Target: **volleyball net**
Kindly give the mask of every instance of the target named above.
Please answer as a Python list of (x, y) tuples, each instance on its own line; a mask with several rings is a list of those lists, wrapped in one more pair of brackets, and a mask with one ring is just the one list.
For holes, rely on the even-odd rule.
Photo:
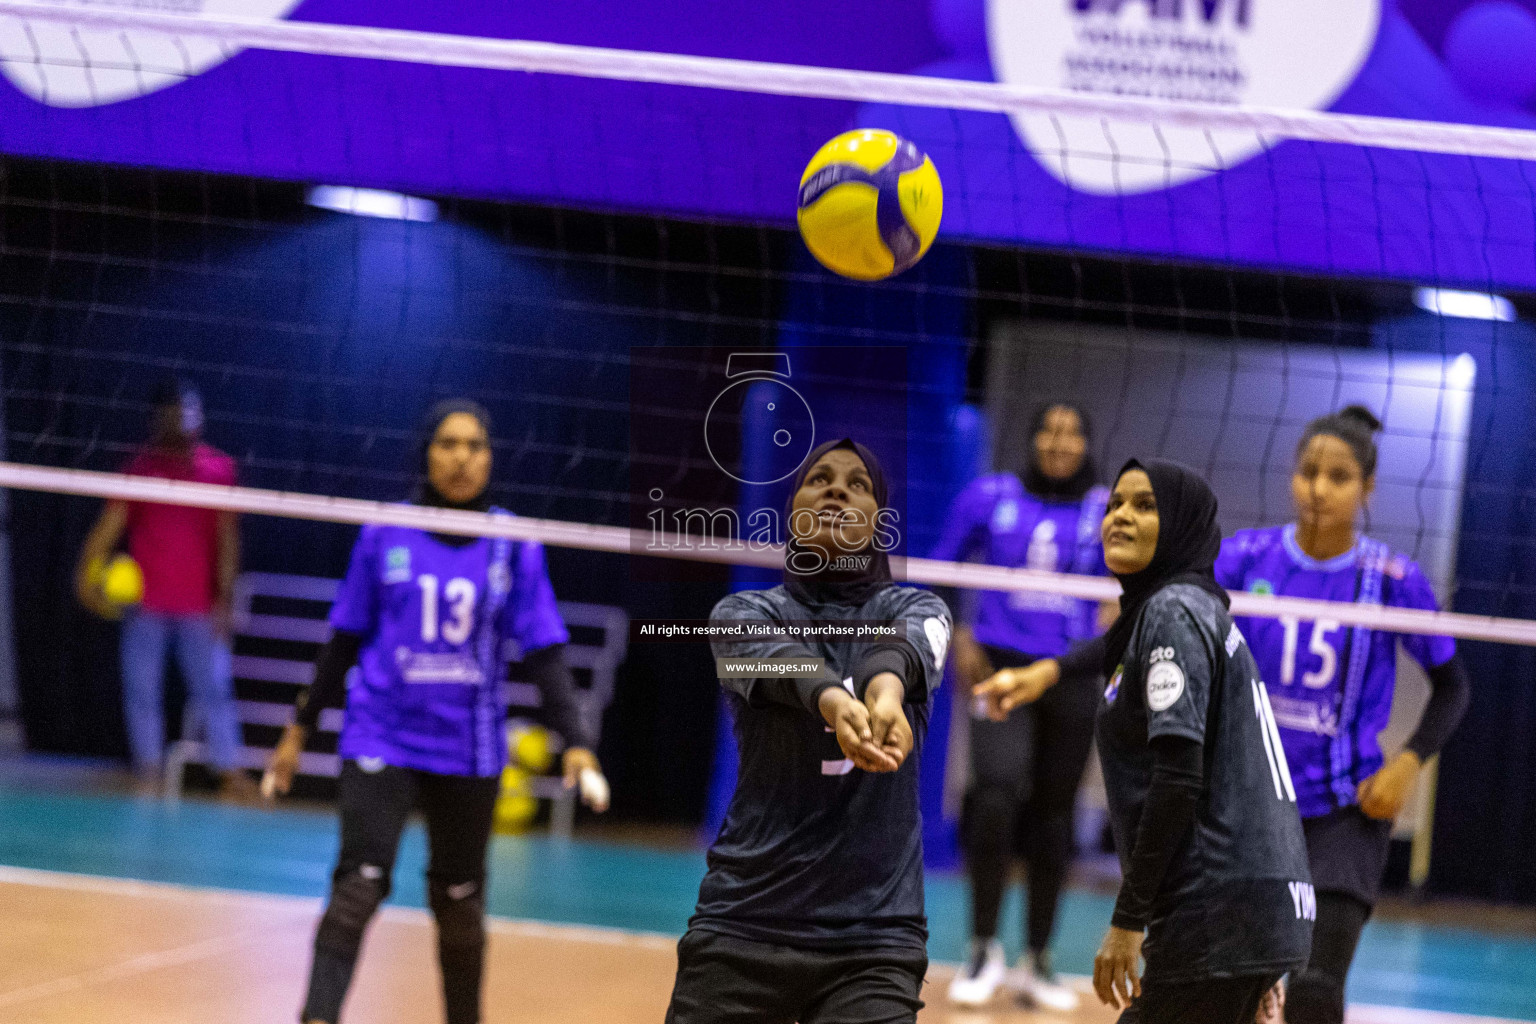
[[(505, 538), (550, 546), (646, 558), (674, 559), (776, 570), (784, 567), (785, 553), (782, 543), (755, 543), (742, 537), (566, 522), (364, 499), (292, 493), (122, 474), (0, 463), (0, 485), (16, 489), (133, 502), (160, 503), (335, 524), (385, 524), (457, 536)], [(1536, 621), (1280, 596), (1263, 593), (1232, 594), (1234, 614), (1276, 618), (1331, 619), (1341, 625), (1400, 633), (1443, 635), (1466, 639), (1536, 646)], [(1100, 603), (1119, 600), (1120, 586), (1104, 576), (902, 557), (903, 577), (911, 583), (974, 590), (1055, 594)]]
[[(631, 605), (634, 615), (706, 608), (732, 582), (770, 579), (781, 562), (786, 478), (815, 442), (851, 435), (879, 453), (894, 483), (900, 576), (913, 583), (1112, 601), (1118, 587), (1103, 577), (928, 560), (956, 494), (977, 475), (1027, 466), (1036, 408), (1070, 400), (1093, 420), (1089, 451), (1103, 475), (1131, 456), (1170, 456), (1204, 471), (1219, 494), (1226, 531), (1289, 522), (1295, 445), (1309, 419), (1358, 401), (1385, 423), (1366, 532), (1421, 563), (1446, 612), (1234, 593), (1234, 612), (1536, 647), (1528, 489), (1536, 279), (1536, 131), (1237, 103), (1243, 67), (1209, 51), (1169, 78), (1166, 62), (1129, 62), (1113, 32), (1082, 35), (1064, 88), (1040, 86), (999, 46), (901, 74), (244, 16), (252, 7), (0, 2), (0, 67), (13, 89), (0, 106), (0, 384), (5, 395), (1, 485), (8, 487), (20, 634), (55, 635), (73, 617), (69, 565), (95, 506), (80, 497), (190, 504), (245, 513), (247, 560), (264, 571), (339, 576), (352, 533), (332, 526), (374, 522), (544, 542), (561, 595)], [(794, 229), (796, 190), (804, 163), (832, 135), (855, 126), (891, 129), (930, 155), (944, 184), (944, 224), (936, 247), (912, 270), (875, 285), (840, 279), (815, 264)], [(436, 398), (473, 397), (493, 414), (493, 499), (516, 518), (401, 505), (416, 476), (415, 421)], [(240, 488), (127, 477), (119, 471), (143, 441), (157, 383), (171, 374), (202, 391), (208, 440), (238, 460)], [(1479, 663), (1502, 679), (1526, 663), (1507, 651)]]
[[(1227, 529), (1283, 521), (1294, 438), (1307, 418), (1358, 399), (1386, 422), (1371, 532), (1422, 561), (1446, 599), (1475, 593), (1478, 615), (1437, 619), (1449, 635), (1525, 644), (1536, 634), (1516, 611), (1524, 586), (1457, 561), (1457, 546), (1489, 525), (1461, 517), (1502, 497), (1483, 467), (1508, 440), (1501, 401), (1523, 380), (1510, 288), (1535, 283), (1536, 131), (1227, 104), (1214, 70), (1168, 99), (937, 76), (864, 72), (739, 60), (114, 5), (0, 2), (0, 68), (66, 132), (117, 103), (158, 96), (248, 52), (301, 55), (294, 81), (321, 68), (345, 91), (383, 61), (417, 68), (439, 93), (382, 127), (342, 114), (311, 142), (353, 150), (358, 182), (399, 184), (434, 126), (406, 120), (435, 105), (449, 119), (455, 84), (492, 90), (476, 134), (428, 157), (462, 186), (388, 209), (383, 223), (316, 212), (327, 196), (366, 214), (371, 192), (262, 172), (275, 110), (258, 96), (199, 130), (249, 140), (219, 173), (138, 169), (42, 158), (8, 157), (5, 215), (8, 484), (106, 496), (113, 487), (157, 487), (62, 470), (115, 470), (141, 438), (151, 379), (175, 370), (209, 391), (210, 436), (229, 445), (256, 488), (378, 499), (407, 488), (411, 422), (432, 397), (461, 392), (508, 411), (498, 443), (497, 498), (529, 518), (510, 528), (553, 544), (632, 553), (614, 529), (649, 530), (647, 472), (719, 477), (688, 498), (738, 506), (755, 485), (687, 436), (715, 384), (666, 391), (669, 381), (731, 372), (729, 349), (800, 357), (811, 386), (855, 392), (863, 432), (904, 449), (913, 581), (1113, 595), (1105, 581), (922, 562), (957, 477), (929, 471), (955, 462), (956, 408), (983, 416), (964, 471), (1022, 466), (1025, 424), (1037, 403), (1067, 398), (1095, 413), (1094, 453), (1104, 468), (1131, 454), (1174, 455), (1206, 471), (1221, 494)], [(941, 249), (913, 272), (875, 286), (843, 281), (814, 266), (789, 228), (796, 173), (831, 121), (893, 128), (931, 154), (945, 182)], [(592, 123), (584, 152), (589, 203), (537, 204), (561, 170), (555, 99)], [(237, 492), (224, 499), (247, 511), (329, 518), (316, 499)], [(602, 135), (614, 117), (642, 117), (665, 144), (613, 153)], [(1352, 608), (1329, 617), (1417, 632), (1438, 628), (1409, 612)], [(775, 555), (677, 543), (670, 557), (761, 565)], [(1211, 203), (1204, 224), (1189, 218), (1169, 195), (1203, 187)], [(1413, 310), (1435, 310), (1482, 302), (1493, 319), (1462, 322)], [(1249, 614), (1290, 614), (1282, 600), (1247, 594), (1238, 603)], [(517, 98), (541, 89), (539, 109), (520, 116), (493, 93), (500, 86)], [(844, 354), (853, 347), (899, 349), (906, 364)], [(1276, 272), (1263, 264), (1307, 264), (1294, 247), (1309, 246), (1315, 272)], [(1036, 220), (1022, 228), (992, 222), (1024, 206)], [(488, 152), (507, 181), (480, 181)], [(739, 408), (723, 443), (743, 448)], [(1155, 260), (1158, 248), (1211, 259)], [(17, 134), (11, 153), (47, 147)], [(1431, 273), (1393, 280), (1416, 261)], [(1521, 532), (1506, 520), (1492, 546)], [(727, 186), (712, 177), (753, 168)], [(795, 115), (768, 126), (765, 109)]]

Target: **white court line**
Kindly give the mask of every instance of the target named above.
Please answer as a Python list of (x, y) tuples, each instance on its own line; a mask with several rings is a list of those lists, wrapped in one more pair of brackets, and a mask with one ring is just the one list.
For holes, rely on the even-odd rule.
[[(261, 934), (265, 929), (243, 928), (232, 932), (195, 942), (136, 955), (125, 960), (0, 993), (0, 1008), (79, 991), (169, 967), (184, 965), (235, 950)], [(198, 891), (138, 881), (0, 866), (0, 883), (92, 893), (139, 897), (174, 897), (240, 902), (244, 894), (215, 890)], [(276, 903), (295, 910), (310, 910), (301, 904), (316, 902), (271, 898), (264, 902)]]
[(0, 993), (0, 1009), (35, 1000), (80, 991), (114, 981), (172, 966), (184, 965), (236, 949), (258, 935), (257, 929), (243, 929), (236, 932), (181, 946), (137, 955), (123, 961), (6, 992)]
[(1373, 1005), (1350, 1004), (1347, 1014), (1347, 1024), (1520, 1024), (1509, 1019), (1466, 1015), (1445, 1012)]
[[(321, 901), (315, 898), (126, 879), (0, 865), (0, 883), (127, 896), (206, 901), (213, 899), (251, 905), (276, 905), (318, 913)], [(253, 929), (168, 950), (144, 954), (118, 964), (0, 994), (0, 1007), (70, 991), (167, 966), (183, 964), (219, 953), (247, 940)], [(677, 937), (662, 933), (597, 926), (546, 922), (490, 916), (487, 928), (494, 933), (526, 938), (662, 950), (675, 949)], [(1528, 1024), (1518, 1020), (1368, 1004), (1350, 1004), (1347, 1024)], [(428, 910), (386, 905), (379, 915), (392, 922), (425, 926), (432, 924)], [(1091, 994), (1091, 980), (1083, 976), (1063, 975), (1077, 989)], [(931, 965), (953, 972), (961, 965), (937, 960)]]
[[(0, 865), (0, 883), (125, 896), (186, 900), (200, 902), (215, 900), (244, 905), (274, 905), (303, 909), (318, 916), (323, 902), (318, 898), (127, 879)], [(494, 933), (538, 939), (552, 939), (581, 943), (671, 950), (676, 947), (677, 936), (639, 930), (488, 916), (488, 929)], [(380, 909), (380, 917), (400, 923), (432, 924), (431, 914), (425, 909), (388, 905)]]
[(223, 900), (239, 903), (262, 901), (272, 904), (290, 903), (311, 905), (318, 909), (320, 901), (315, 898), (194, 886), (12, 866), (0, 865), (0, 884), (11, 884), (122, 896), (195, 899), (200, 901)]

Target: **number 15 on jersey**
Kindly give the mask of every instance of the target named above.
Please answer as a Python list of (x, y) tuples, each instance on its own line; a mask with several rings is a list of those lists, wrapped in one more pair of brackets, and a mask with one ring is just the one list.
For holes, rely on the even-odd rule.
[[(1314, 689), (1324, 689), (1333, 682), (1338, 666), (1338, 652), (1330, 641), (1330, 635), (1338, 632), (1342, 624), (1333, 620), (1320, 619), (1313, 622), (1307, 651), (1321, 659), (1320, 667), (1302, 674), (1301, 681), (1304, 686)], [(1302, 623), (1294, 616), (1281, 616), (1280, 621), (1284, 630), (1284, 639), (1281, 667), (1281, 684), (1287, 686), (1293, 685), (1295, 681), (1298, 641)]]

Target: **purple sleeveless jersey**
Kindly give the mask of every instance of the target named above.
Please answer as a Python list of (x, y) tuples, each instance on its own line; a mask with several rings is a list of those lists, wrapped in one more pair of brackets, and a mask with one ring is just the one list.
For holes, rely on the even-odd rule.
[(329, 619), (333, 628), (363, 635), (357, 674), (349, 690), (338, 754), (345, 759), (366, 759), (441, 774), (487, 776), (498, 774), (506, 762), (505, 707), (502, 695), (504, 640), (515, 640), (525, 652), (568, 641), (538, 543), (483, 538), (456, 548), (412, 528), (370, 525), (362, 529)]
[[(1093, 575), (1106, 573), (1100, 543), (1100, 527), (1108, 494), (1104, 487), (1094, 487), (1078, 502), (1045, 501), (1028, 493), (1017, 476), (1005, 472), (980, 477), (967, 486), (951, 505), (941, 538), (929, 557), (957, 562), (977, 555), (986, 564)], [(979, 593), (972, 629), (979, 642), (1018, 651), (1039, 658), (1063, 655), (1072, 642), (1095, 634), (1095, 603), (1056, 594), (988, 591)]]
[[(1456, 652), (1450, 637), (1387, 633), (1328, 621), (1241, 617), (1236, 620), (1250, 647), (1267, 688), (1294, 781), (1302, 817), (1316, 817), (1355, 803), (1357, 786), (1384, 763), (1377, 737), (1388, 722), (1395, 687), (1397, 642), (1426, 669), (1445, 664)], [(1297, 544), (1293, 525), (1238, 532), (1224, 543), (1215, 569), (1219, 582), (1229, 590), (1427, 610), (1438, 610), (1437, 600), (1417, 563), (1376, 541), (1362, 537), (1351, 551), (1322, 563), (1306, 555)]]

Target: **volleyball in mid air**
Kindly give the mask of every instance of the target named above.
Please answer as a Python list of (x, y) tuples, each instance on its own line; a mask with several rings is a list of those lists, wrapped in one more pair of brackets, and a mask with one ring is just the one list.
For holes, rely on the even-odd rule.
[(931, 160), (912, 143), (884, 129), (859, 129), (836, 136), (815, 153), (801, 178), (797, 219), (802, 236), (816, 259), (835, 273), (864, 282), (884, 279), (913, 266), (933, 243), (941, 221), (943, 200), (941, 181)]

